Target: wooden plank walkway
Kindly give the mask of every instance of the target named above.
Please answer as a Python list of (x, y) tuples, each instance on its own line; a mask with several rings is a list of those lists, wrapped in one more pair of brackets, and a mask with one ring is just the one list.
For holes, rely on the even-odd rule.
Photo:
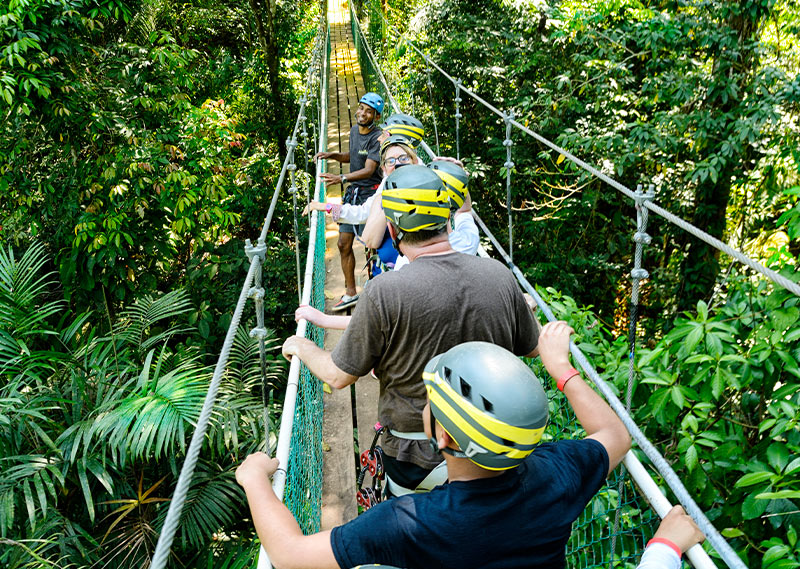
[[(377, 420), (378, 381), (369, 375), (358, 380), (354, 386), (325, 395), (323, 429), (323, 440), (330, 449), (324, 454), (323, 481), (322, 529), (329, 529), (353, 519), (357, 514), (355, 494), (356, 485), (356, 463), (358, 452), (371, 442), (374, 424)], [(328, 151), (349, 152), (349, 132), (355, 120), (354, 114), (360, 97), (365, 91), (350, 26), (349, 10), (345, 0), (329, 0), (328, 16), (331, 35), (331, 53), (328, 106)], [(337, 244), (338, 230), (336, 222), (326, 225), (326, 302), (328, 310), (344, 292), (344, 283)], [(361, 284), (366, 281), (366, 272), (360, 271), (366, 262), (363, 248), (355, 243), (353, 248), (356, 255), (356, 283)], [(341, 335), (340, 331), (328, 330), (325, 337), (325, 349), (333, 349)], [(328, 172), (349, 173), (349, 165), (328, 160)], [(341, 186), (329, 188), (328, 201), (341, 200)]]

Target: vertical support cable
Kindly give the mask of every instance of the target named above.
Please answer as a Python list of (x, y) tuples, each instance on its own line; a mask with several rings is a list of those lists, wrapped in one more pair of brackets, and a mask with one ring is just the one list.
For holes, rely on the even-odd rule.
[(436, 110), (434, 105), (433, 92), (433, 84), (430, 75), (430, 65), (427, 65), (426, 68), (427, 86), (429, 93), (430, 103), (433, 120), (434, 132), (435, 136), (436, 150), (437, 155), (441, 155), (441, 151), (439, 141), (438, 129), (437, 125), (436, 116)]
[(455, 132), (456, 154), (456, 158), (460, 160), (460, 137), (459, 130), (460, 120), (463, 116), (460, 111), (460, 103), (463, 101), (460, 95), (462, 79), (455, 79), (453, 82), (455, 89)]
[(307, 97), (304, 93), (300, 101), (301, 109), (299, 118), (301, 122), (304, 147), (303, 146), (304, 162), (304, 171), (308, 171), (308, 143), (307, 120), (306, 110), (307, 102)]
[(287, 167), (290, 175), (290, 187), (289, 192), (292, 196), (293, 220), (297, 278), (298, 302), (302, 301), (302, 287), (300, 261), (300, 255), (299, 234), (297, 216), (297, 195), (296, 176), (295, 174), (296, 168), (294, 151), (298, 144), (296, 139), (293, 137), (287, 140), (287, 147), (290, 157), (290, 162)]
[[(651, 242), (651, 238), (646, 232), (648, 220), (648, 210), (644, 205), (645, 201), (650, 201), (655, 197), (652, 184), (646, 193), (641, 190), (643, 186), (639, 185), (635, 193), (635, 203), (637, 222), (637, 228), (633, 238), (635, 243), (634, 266), (631, 272), (632, 284), (629, 325), (628, 337), (629, 347), (629, 370), (626, 394), (626, 411), (630, 413), (632, 402), (632, 395), (635, 376), (635, 355), (637, 328), (639, 313), (639, 303), (640, 281), (649, 277), (648, 271), (642, 268), (643, 247)], [(617, 537), (620, 521), (624, 480), (625, 480), (626, 470), (624, 464), (620, 471), (617, 489), (617, 506), (611, 540), (611, 549), (609, 563), (609, 569), (613, 566)]]
[(504, 119), (506, 126), (506, 137), (502, 145), (506, 148), (506, 161), (504, 164), (506, 171), (506, 192), (508, 223), (508, 246), (509, 258), (513, 264), (513, 224), (511, 198), (511, 173), (514, 166), (512, 159), (512, 150), (513, 142), (511, 138), (512, 122), (515, 118), (513, 111), (511, 111), (505, 115)]
[[(253, 287), (249, 290), (248, 297), (253, 299), (256, 317), (256, 327), (250, 330), (249, 337), (258, 339), (259, 357), (261, 377), (262, 397), (265, 433), (269, 433), (269, 387), (267, 381), (267, 364), (265, 342), (267, 332), (264, 320), (264, 304), (265, 290), (263, 286), (263, 263), (258, 263), (255, 270)], [(263, 259), (266, 255), (265, 239), (260, 239), (254, 248), (248, 238), (245, 247), (245, 253), (251, 261), (254, 256), (258, 256)]]

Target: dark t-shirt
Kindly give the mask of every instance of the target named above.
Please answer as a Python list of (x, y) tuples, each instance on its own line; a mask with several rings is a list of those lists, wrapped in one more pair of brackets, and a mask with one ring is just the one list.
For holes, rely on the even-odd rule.
[[(422, 373), (427, 362), (434, 356), (466, 341), (483, 341), (496, 344), (518, 355), (529, 354), (538, 344), (538, 328), (512, 273), (499, 261), (453, 252), (448, 254), (419, 257), (400, 271), (384, 273), (371, 281), (365, 288), (350, 322), (332, 354), (333, 361), (343, 372), (361, 377), (373, 369), (380, 380), (379, 418), (383, 425), (402, 432), (421, 432), (423, 428), (421, 413), (426, 401)], [(431, 469), (442, 460), (432, 451), (427, 441), (413, 441), (396, 438), (387, 433), (382, 446), (387, 455)]]
[(377, 505), (347, 524), (334, 528), (331, 534), (331, 545), (339, 566), (344, 569), (367, 563), (379, 563), (410, 569), (478, 569), (513, 569), (517, 568), (558, 569), (565, 567), (565, 546), (571, 531), (571, 525), (602, 485), (608, 472), (609, 460), (605, 448), (594, 439), (543, 443), (519, 467), (494, 478), (448, 483), (425, 494), (409, 494)]
[[(364, 168), (366, 164), (366, 159), (371, 159), (380, 164), (380, 146), (378, 139), (382, 131), (375, 125), (370, 132), (364, 135), (360, 134), (358, 125), (355, 125), (351, 128), (349, 146), (350, 144), (350, 171), (353, 172)], [(350, 182), (353, 189), (359, 188), (358, 195), (360, 196), (365, 193), (361, 188), (373, 189), (382, 181), (382, 172), (379, 166), (369, 178)]]

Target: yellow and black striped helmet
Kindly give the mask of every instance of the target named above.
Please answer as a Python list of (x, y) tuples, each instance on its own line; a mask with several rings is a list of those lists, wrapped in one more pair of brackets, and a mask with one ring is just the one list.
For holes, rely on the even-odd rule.
[(466, 197), (469, 175), (464, 169), (457, 165), (446, 160), (434, 160), (427, 166), (431, 169), (440, 177), (448, 193), (451, 203), (451, 210), (458, 210), (464, 203)]
[(464, 455), (478, 465), (489, 470), (503, 470), (516, 467), (532, 452), (540, 440), (548, 419), (548, 400), (539, 380), (530, 368), (512, 353), (499, 346), (484, 342), (467, 342), (454, 347), (430, 360), (423, 371), (423, 380), (429, 397), (431, 413), (459, 446)]
[(417, 119), (409, 115), (398, 113), (389, 115), (382, 126), (383, 130), (391, 135), (401, 135), (408, 139), (410, 144), (413, 148), (417, 148), (421, 142), (424, 136), (424, 129), (422, 123)]
[(449, 219), (450, 212), (448, 195), (439, 177), (425, 166), (411, 164), (398, 168), (387, 177), (385, 188), (382, 193), (382, 205), (387, 220), (397, 227), (397, 241), (402, 240), (404, 233), (442, 229)]
[(413, 145), (410, 139), (403, 135), (397, 134), (392, 134), (381, 143), (380, 154), (382, 159), (384, 154), (388, 148), (394, 145), (401, 144), (405, 145), (409, 147), (413, 150)]

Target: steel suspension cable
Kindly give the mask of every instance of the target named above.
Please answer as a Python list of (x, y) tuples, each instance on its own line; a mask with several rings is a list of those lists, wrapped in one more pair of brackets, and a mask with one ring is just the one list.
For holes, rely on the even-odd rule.
[[(640, 281), (649, 277), (648, 271), (642, 268), (643, 247), (651, 242), (651, 237), (646, 233), (648, 220), (648, 210), (642, 206), (644, 201), (654, 198), (652, 185), (646, 194), (639, 185), (636, 192), (637, 198), (635, 206), (637, 222), (636, 230), (633, 237), (635, 243), (634, 260), (634, 267), (631, 272), (632, 282), (630, 309), (628, 341), (629, 345), (629, 356), (628, 377), (625, 404), (626, 411), (630, 414), (632, 405), (632, 396), (635, 378), (635, 357), (638, 317), (639, 317), (639, 299)], [(609, 569), (613, 568), (617, 538), (621, 516), (621, 498), (627, 469), (623, 464), (617, 488), (618, 504), (615, 512), (614, 523), (611, 540), (611, 558), (609, 562)]]
[[(754, 270), (794, 294), (800, 297), (800, 285), (761, 264), (697, 227), (659, 206), (652, 201), (648, 201), (643, 206), (675, 225)], [(509, 123), (551, 149), (558, 152), (570, 161), (635, 201), (636, 197), (633, 191), (579, 158), (567, 150), (550, 141), (516, 120), (511, 119)], [(505, 114), (497, 108), (472, 91), (460, 85), (460, 89), (505, 121)], [(406, 39), (406, 43), (423, 58), (426, 63), (434, 68), (451, 81), (457, 80), (445, 71), (410, 41)]]
[[(570, 351), (574, 359), (592, 381), (619, 417), (639, 447), (651, 461), (658, 472), (722, 558), (731, 569), (748, 569), (732, 548), (716, 529), (688, 492), (673, 469), (640, 429), (606, 381), (602, 379), (579, 348), (570, 339)], [(556, 320), (553, 312), (517, 266), (513, 264), (505, 250), (473, 208), (473, 217), (501, 255), (524, 290), (532, 296), (549, 321)]]

